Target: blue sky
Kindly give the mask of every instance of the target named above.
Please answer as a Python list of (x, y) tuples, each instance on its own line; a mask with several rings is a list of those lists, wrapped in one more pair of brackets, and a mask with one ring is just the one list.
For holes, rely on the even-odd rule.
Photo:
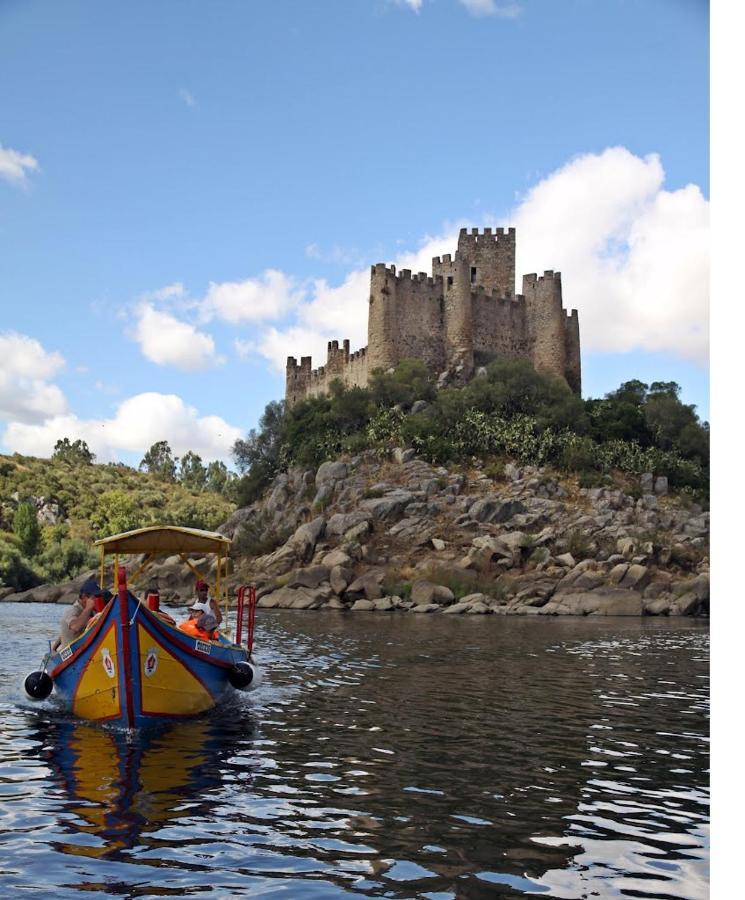
[(57, 437), (83, 437), (101, 458), (136, 462), (153, 441), (167, 438), (179, 454), (192, 447), (207, 458), (226, 455), (233, 439), (255, 425), (266, 403), (284, 394), (283, 357), (311, 353), (316, 367), (327, 339), (351, 337), (354, 348), (365, 344), (367, 274), (371, 263), (383, 261), (428, 271), (431, 255), (452, 250), (459, 225), (517, 225), (519, 271), (562, 270), (565, 306), (579, 308), (585, 396), (599, 396), (629, 378), (676, 380), (704, 417), (708, 417), (708, 5), (696, 0), (420, 0), (362, 0), (254, 3), (198, 0), (117, 3), (10, 1), (0, 5), (0, 449), (48, 455)]

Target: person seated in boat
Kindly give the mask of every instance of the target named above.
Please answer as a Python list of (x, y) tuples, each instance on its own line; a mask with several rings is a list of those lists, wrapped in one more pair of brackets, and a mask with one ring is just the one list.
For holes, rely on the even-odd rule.
[(205, 603), (209, 603), (210, 609), (217, 622), (218, 627), (222, 622), (222, 615), (219, 604), (216, 600), (209, 595), (209, 586), (204, 580), (197, 580), (195, 587), (196, 595), (195, 602)]
[(217, 627), (218, 623), (212, 611), (209, 601), (195, 600), (189, 610), (189, 618), (178, 626), (179, 630), (193, 637), (206, 641), (217, 641), (220, 637)]
[(60, 626), (60, 635), (52, 645), (53, 652), (67, 646), (80, 636), (85, 630), (95, 612), (95, 597), (101, 594), (101, 589), (94, 578), (88, 578), (81, 585), (79, 592), (79, 597), (64, 614)]

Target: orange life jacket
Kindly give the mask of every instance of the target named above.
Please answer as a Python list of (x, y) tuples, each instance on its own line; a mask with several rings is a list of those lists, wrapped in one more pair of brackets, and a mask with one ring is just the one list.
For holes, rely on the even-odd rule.
[(178, 625), (178, 629), (191, 636), (204, 641), (217, 640), (219, 636), (219, 632), (215, 629), (209, 632), (197, 626), (197, 620), (190, 619)]

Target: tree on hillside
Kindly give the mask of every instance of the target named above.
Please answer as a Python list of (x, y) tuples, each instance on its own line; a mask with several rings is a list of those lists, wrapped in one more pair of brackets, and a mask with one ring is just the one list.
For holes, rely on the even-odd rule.
[(35, 506), (28, 502), (23, 502), (17, 508), (13, 520), (13, 531), (19, 540), (23, 554), (28, 558), (33, 558), (39, 550), (41, 539), (41, 529), (37, 519)]
[(98, 499), (97, 505), (91, 517), (91, 521), (100, 536), (106, 536), (140, 528), (145, 524), (145, 515), (135, 498), (130, 492), (115, 489), (102, 493)]
[(178, 461), (178, 457), (174, 458), (172, 451), (167, 441), (163, 440), (153, 444), (144, 456), (139, 465), (139, 469), (154, 475), (162, 480), (171, 481), (175, 481)]
[(93, 463), (95, 459), (95, 455), (90, 451), (86, 442), (80, 439), (70, 442), (69, 438), (65, 437), (56, 442), (52, 456), (53, 459), (62, 461), (74, 466), (79, 465), (89, 465)]
[(282, 428), (285, 410), (284, 401), (272, 401), (267, 406), (259, 421), (259, 428), (251, 430), (246, 439), (238, 439), (234, 444), (232, 453), (237, 466), (243, 477), (240, 481), (238, 492), (238, 503), (242, 505), (252, 502), (272, 479), (279, 469), (279, 458), (282, 445)]
[(185, 486), (194, 490), (200, 491), (204, 489), (207, 477), (207, 472), (203, 464), (200, 456), (192, 451), (188, 451), (181, 459), (180, 463), (178, 480)]
[(214, 460), (208, 464), (206, 472), (206, 490), (218, 494), (223, 494), (232, 476), (224, 462), (218, 460)]

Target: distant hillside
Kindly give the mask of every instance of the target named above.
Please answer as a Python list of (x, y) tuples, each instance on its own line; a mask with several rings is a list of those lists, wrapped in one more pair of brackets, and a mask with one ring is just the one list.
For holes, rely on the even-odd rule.
[(123, 464), (95, 464), (70, 454), (65, 458), (42, 459), (15, 454), (0, 457), (0, 585), (20, 589), (45, 581), (59, 581), (72, 577), (94, 563), (90, 548), (93, 540), (106, 535), (152, 524), (166, 523), (213, 530), (228, 518), (236, 506), (219, 491), (187, 486), (175, 480), (139, 471)]

